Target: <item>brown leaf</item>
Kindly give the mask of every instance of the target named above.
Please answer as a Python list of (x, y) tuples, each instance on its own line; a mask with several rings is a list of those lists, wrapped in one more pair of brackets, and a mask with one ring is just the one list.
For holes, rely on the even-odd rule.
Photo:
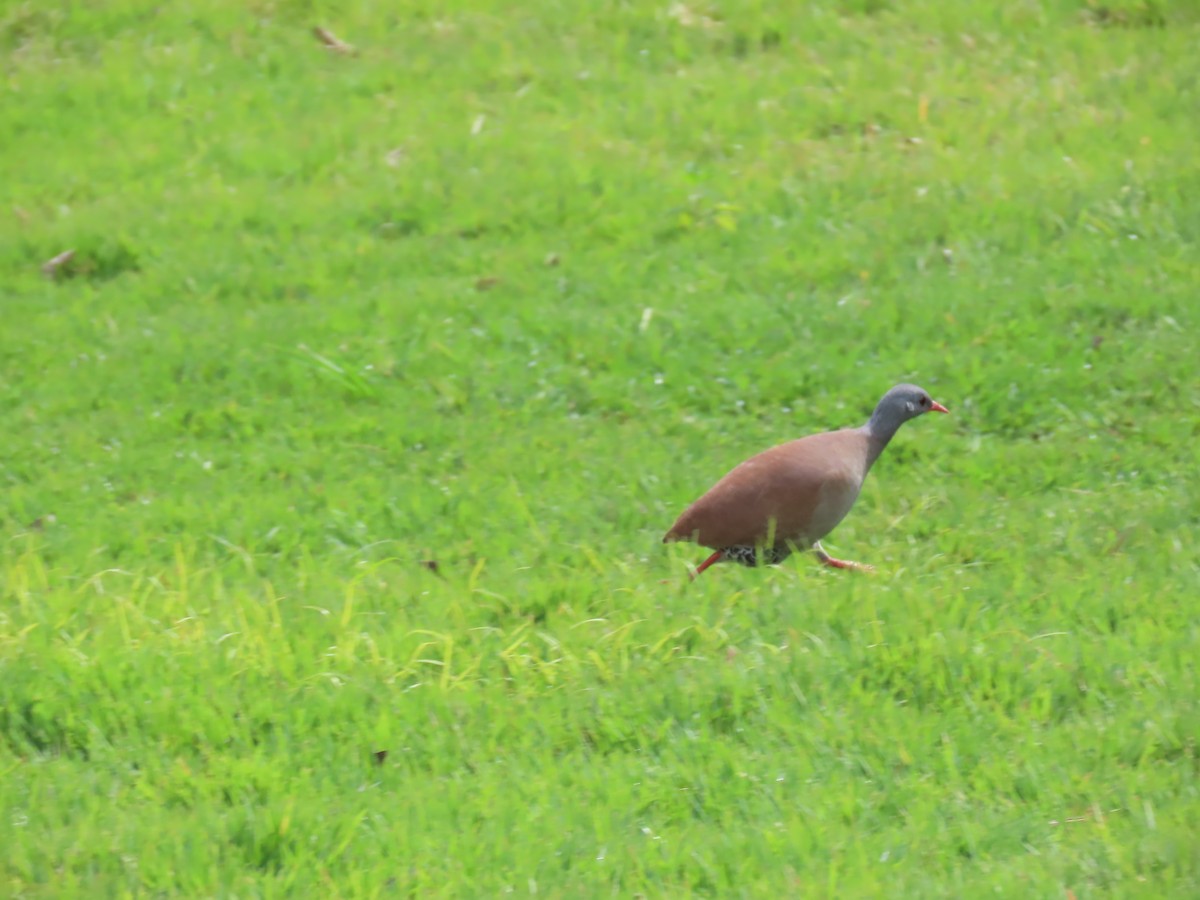
[(439, 573), (439, 565), (437, 561), (433, 559), (426, 559), (419, 562), (420, 566), (434, 573)]
[(478, 279), (475, 284), (476, 290), (481, 291), (489, 290), (499, 284), (501, 279), (495, 276), (486, 276)]
[(388, 755), (388, 750), (378, 750), (373, 752), (373, 756), (374, 760), (377, 765), (383, 765)]

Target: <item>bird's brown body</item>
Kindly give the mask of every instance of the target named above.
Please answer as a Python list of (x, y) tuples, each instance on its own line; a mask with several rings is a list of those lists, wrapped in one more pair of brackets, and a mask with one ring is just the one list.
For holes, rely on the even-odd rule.
[(716, 550), (737, 546), (809, 547), (831, 532), (852, 508), (866, 476), (870, 457), (870, 440), (861, 430), (849, 430), (812, 435), (774, 447), (739, 464), (683, 512), (664, 538), (664, 542), (688, 540)]
[(871, 467), (903, 422), (930, 411), (948, 411), (916, 385), (899, 384), (883, 396), (866, 426), (811, 435), (768, 449), (735, 467), (682, 513), (662, 541), (692, 541), (716, 551), (696, 569), (696, 575), (717, 561), (733, 561), (748, 565), (780, 562), (794, 550), (812, 547), (823, 564), (841, 568), (871, 568), (831, 558), (818, 542), (831, 532), (852, 508)]

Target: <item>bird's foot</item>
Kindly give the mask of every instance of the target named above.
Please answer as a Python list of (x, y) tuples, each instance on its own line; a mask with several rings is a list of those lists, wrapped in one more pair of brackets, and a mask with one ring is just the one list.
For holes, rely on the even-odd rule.
[(853, 570), (864, 572), (872, 572), (875, 570), (873, 565), (857, 562), (837, 559), (827, 555), (819, 559), (823, 564), (833, 568)]
[(832, 557), (818, 544), (815, 545), (814, 549), (819, 560), (822, 564), (833, 568), (854, 570), (866, 572), (870, 572), (874, 571), (874, 567), (870, 565), (853, 561), (843, 560)]

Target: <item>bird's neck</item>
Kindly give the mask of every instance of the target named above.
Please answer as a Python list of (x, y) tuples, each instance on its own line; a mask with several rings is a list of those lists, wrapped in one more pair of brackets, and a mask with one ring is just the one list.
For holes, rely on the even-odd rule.
[(898, 429), (899, 423), (886, 422), (873, 415), (871, 419), (861, 430), (868, 439), (867, 469), (869, 470), (893, 437)]

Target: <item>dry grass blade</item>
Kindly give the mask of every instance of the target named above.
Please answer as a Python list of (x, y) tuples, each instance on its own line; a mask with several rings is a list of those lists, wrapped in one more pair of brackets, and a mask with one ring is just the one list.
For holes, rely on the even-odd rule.
[(314, 26), (313, 33), (322, 44), (331, 51), (345, 55), (353, 55), (357, 53), (357, 49), (352, 45), (345, 42), (340, 39), (330, 31), (320, 26)]
[(46, 261), (42, 264), (41, 269), (42, 273), (46, 276), (53, 279), (59, 277), (63, 272), (64, 267), (71, 262), (75, 255), (75, 249), (70, 249), (60, 253)]
[(667, 11), (668, 17), (685, 27), (690, 27), (706, 29), (715, 29), (721, 27), (722, 23), (707, 15), (699, 12), (683, 3), (673, 3)]

